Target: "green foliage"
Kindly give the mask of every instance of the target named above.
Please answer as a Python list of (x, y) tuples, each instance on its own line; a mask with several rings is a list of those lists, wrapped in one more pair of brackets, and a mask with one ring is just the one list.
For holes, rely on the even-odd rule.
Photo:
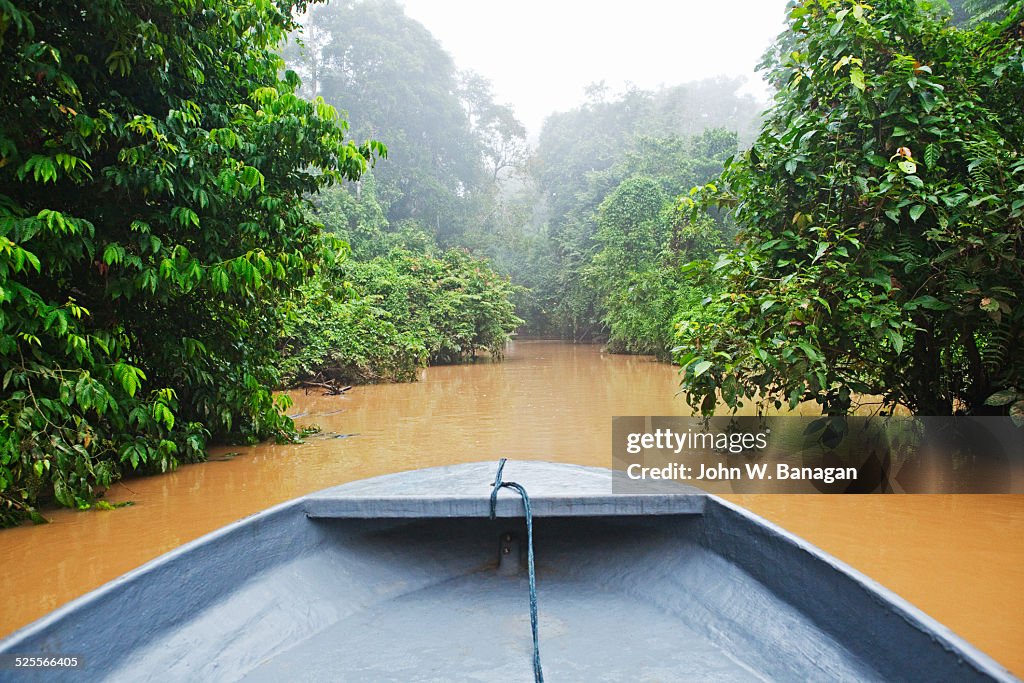
[(381, 381), (413, 381), (417, 371), (426, 364), (427, 354), (423, 341), (408, 330), (399, 330), (388, 312), (379, 306), (378, 297), (364, 295), (350, 282), (344, 279), (345, 273), (339, 269), (328, 274), (322, 274), (299, 289), (295, 302), (295, 312), (286, 323), (283, 333), (284, 358), (282, 364), (285, 381), (298, 382), (309, 380), (349, 383), (367, 383)]
[[(371, 243), (353, 234), (360, 198), (352, 193), (339, 197), (352, 206), (321, 206), (325, 211), (345, 212), (350, 225), (341, 232), (351, 238), (357, 262), (384, 255), (401, 242), (394, 237), (408, 221), (430, 232), (441, 245), (458, 244), (489, 255), (496, 267), (527, 287), (516, 294), (517, 307), (527, 320), (527, 333), (564, 336), (579, 340), (605, 337), (604, 304), (586, 277), (592, 259), (602, 246), (595, 241), (597, 206), (622, 182), (633, 176), (650, 176), (668, 196), (709, 180), (721, 170), (721, 162), (737, 150), (737, 135), (752, 140), (759, 112), (758, 102), (738, 93), (741, 80), (716, 79), (650, 92), (633, 89), (617, 98), (604, 98), (596, 87), (587, 105), (548, 118), (536, 154), (526, 163), (525, 131), (508, 107), (496, 104), (489, 83), (473, 73), (460, 72), (435, 38), (392, 0), (345, 0), (312, 10), (300, 44), (287, 53), (290, 64), (303, 75), (305, 92), (345, 108), (356, 135), (371, 135), (390, 144), (390, 161), (376, 172), (376, 200), (390, 225), (381, 242)], [(710, 122), (732, 130), (706, 130)]]
[(428, 229), (444, 244), (455, 243), (464, 232), (472, 229), (492, 208), (494, 186), (503, 170), (521, 164), (525, 151), (525, 131), (509, 107), (495, 104), (488, 82), (473, 74), (458, 72), (450, 56), (424, 26), (407, 16), (401, 5), (393, 0), (338, 0), (311, 9), (301, 41), (286, 52), (289, 64), (303, 76), (305, 95), (321, 97), (346, 112), (354, 136), (381, 139), (394, 151), (389, 162), (377, 170), (378, 194), (384, 213), (393, 225), (412, 219)]
[(610, 330), (608, 346), (611, 351), (641, 353), (663, 353), (669, 348), (667, 323), (674, 313), (672, 269), (659, 268), (658, 255), (665, 240), (663, 214), (669, 204), (668, 197), (654, 181), (646, 177), (640, 176), (624, 181), (602, 202), (598, 210), (596, 241), (600, 248), (584, 272), (587, 283), (591, 283), (605, 313), (604, 320)]
[(647, 354), (667, 358), (673, 346), (680, 316), (692, 322), (694, 308), (711, 294), (709, 279), (700, 276), (695, 265), (723, 243), (719, 226), (707, 215), (694, 219), (671, 204), (662, 189), (648, 178), (636, 177), (624, 182), (606, 198), (599, 208), (597, 241), (601, 247), (586, 271), (586, 277), (598, 294), (609, 333), (607, 347), (612, 352)]
[(602, 249), (594, 258), (592, 267), (599, 275), (598, 279), (607, 282), (613, 282), (627, 273), (653, 261), (665, 238), (664, 224), (662, 215), (668, 205), (668, 197), (654, 181), (646, 177), (641, 176), (628, 179), (618, 186), (600, 205), (597, 217), (598, 231), (595, 239)]
[[(655, 267), (659, 252), (668, 247), (670, 216), (646, 220), (644, 242), (629, 268), (610, 263), (618, 259), (615, 246), (606, 242), (610, 234), (601, 237), (601, 206), (619, 187), (632, 179), (645, 178), (663, 193), (662, 202), (695, 185), (709, 182), (722, 168), (722, 163), (737, 150), (737, 134), (721, 128), (706, 129), (695, 135), (684, 136), (676, 133), (651, 134), (669, 128), (670, 121), (688, 130), (704, 124), (701, 107), (735, 124), (757, 118), (754, 102), (735, 96), (735, 83), (705, 82), (652, 93), (633, 91), (614, 102), (594, 102), (566, 114), (553, 116), (546, 122), (533, 168), (538, 187), (550, 189), (542, 197), (548, 213), (545, 238), (535, 237), (519, 256), (498, 261), (530, 289), (522, 309), (527, 319), (526, 333), (554, 335), (579, 341), (610, 338), (610, 349), (643, 349), (662, 354), (674, 344), (657, 342), (661, 335), (644, 334), (628, 343), (609, 328), (619, 313), (640, 322), (642, 314), (628, 309), (648, 295), (620, 278), (631, 272)], [(608, 317), (611, 290), (619, 292), (613, 318)], [(649, 323), (659, 330), (670, 329), (670, 317)], [(719, 232), (728, 232), (728, 226), (719, 220)], [(722, 112), (731, 105), (733, 115)], [(675, 253), (671, 263), (681, 263)], [(631, 209), (625, 205), (620, 209), (628, 214)]]
[(1007, 409), (1009, 415), (1017, 426), (1024, 427), (1024, 392), (1017, 390), (1014, 386), (997, 392), (986, 399), (985, 404), (988, 406)]
[(202, 459), (208, 437), (252, 440), (295, 433), (270, 390), (278, 383), (275, 342), (281, 323), (278, 301), (340, 246), (323, 240), (306, 216), (304, 195), (347, 178), (356, 179), (382, 147), (375, 142), (359, 148), (343, 140), (343, 125), (329, 106), (296, 98), (297, 78), (272, 51), (294, 26), (290, 13), (304, 9), (306, 2), (164, 0), (142, 4), (126, 2), (47, 3), (13, 0), (0, 3), (0, 189), (0, 523), (13, 523), (50, 495), (62, 505), (84, 507), (124, 471), (165, 471), (180, 462)]
[(845, 0), (807, 0), (794, 5), (770, 77), (780, 90), (764, 130), (750, 150), (727, 165), (718, 188), (707, 187), (697, 203), (728, 205), (741, 229), (739, 247), (721, 254), (711, 270), (725, 281), (725, 290), (709, 305), (714, 317), (698, 329), (683, 329), (677, 359), (686, 369), (682, 389), (706, 413), (713, 412), (717, 395), (734, 409), (747, 400), (794, 404), (813, 399), (829, 414), (850, 411), (853, 393), (880, 395), (886, 407), (901, 404), (920, 414), (985, 413), (987, 399), (999, 390), (1021, 385), (1024, 312), (1020, 305), (1024, 272), (1024, 124), (1019, 106), (1024, 80), (1019, 2), (1005, 22), (958, 30), (911, 0), (880, 0), (871, 6)]
[(385, 254), (395, 245), (395, 240), (389, 231), (389, 224), (377, 197), (375, 172), (369, 171), (351, 189), (336, 187), (322, 192), (313, 199), (313, 216), (325, 226), (327, 230), (350, 246), (352, 257), (358, 260), (365, 260)]
[(678, 277), (678, 269), (666, 264), (653, 263), (647, 269), (637, 272), (631, 272), (618, 282), (618, 286), (606, 295), (602, 303), (606, 311), (604, 320), (610, 330), (606, 348), (612, 353), (629, 353), (651, 355), (666, 358), (674, 340), (674, 320), (680, 300), (688, 290), (685, 282)]
[[(545, 122), (531, 168), (550, 214), (550, 229), (556, 237), (571, 214), (591, 214), (607, 193), (631, 175), (645, 175), (670, 185), (662, 189), (674, 194), (711, 179), (720, 169), (720, 162), (737, 150), (736, 136), (745, 141), (753, 138), (761, 107), (752, 97), (738, 94), (741, 80), (714, 79), (650, 91), (633, 89), (612, 100), (596, 97), (582, 107), (550, 116)], [(726, 150), (700, 142), (707, 135), (725, 142)], [(710, 128), (718, 128), (717, 132), (705, 133)], [(705, 159), (703, 163), (693, 164), (696, 159)]]
[(418, 369), (428, 364), (458, 362), (484, 351), (499, 359), (511, 333), (522, 321), (515, 316), (511, 297), (517, 288), (482, 261), (459, 249), (450, 249), (437, 255), (400, 248), (365, 262), (349, 261), (339, 265), (304, 289), (294, 320), (285, 330), (287, 360), (284, 367), (291, 378), (298, 381), (319, 377), (347, 382), (412, 381)]
[(519, 289), (493, 271), (486, 261), (470, 256), (464, 249), (439, 250), (429, 235), (408, 221), (392, 232), (376, 201), (372, 176), (368, 174), (353, 192), (338, 188), (323, 193), (316, 208), (317, 217), (332, 231), (351, 240), (353, 258), (326, 269), (300, 291), (284, 333), (285, 360), (283, 368), (290, 381), (303, 381), (315, 378), (348, 382), (413, 381), (419, 369), (429, 363), (455, 363), (484, 351), (498, 359), (510, 335), (522, 321), (515, 316), (512, 299)]
[[(498, 257), (497, 262), (530, 288), (520, 301), (520, 310), (527, 320), (526, 333), (562, 336), (576, 341), (607, 339), (609, 350), (664, 355), (674, 344), (672, 333), (677, 299), (686, 298), (691, 282), (676, 271), (681, 263), (698, 257), (693, 250), (697, 245), (683, 235), (689, 223), (668, 209), (668, 198), (693, 185), (707, 182), (722, 169), (722, 162), (737, 150), (737, 134), (721, 129), (709, 129), (688, 138), (673, 134), (662, 137), (639, 136), (627, 143), (625, 151), (607, 168), (586, 173), (584, 179), (566, 178), (558, 183), (558, 188), (580, 187), (562, 216), (549, 215), (547, 229), (524, 229), (517, 253)], [(704, 217), (699, 231), (716, 244), (729, 229), (719, 218)], [(580, 149), (566, 148), (569, 154), (587, 154), (588, 142), (580, 139)], [(573, 158), (560, 163), (569, 166), (596, 162)], [(543, 138), (539, 155), (549, 154)], [(560, 200), (554, 196), (548, 205), (555, 208)]]
[(1019, 2), (1019, 0), (935, 0), (933, 4), (936, 10), (946, 10), (950, 13), (952, 22), (958, 25), (972, 25), (982, 21), (1001, 21), (1005, 19), (1013, 3)]
[(483, 350), (499, 358), (510, 334), (522, 321), (515, 316), (511, 298), (514, 288), (507, 279), (496, 274), (485, 261), (475, 258), (463, 249), (452, 248), (438, 254), (413, 252), (405, 249), (396, 249), (389, 254), (366, 263), (348, 263), (345, 275), (360, 291), (369, 292), (397, 329), (410, 332), (424, 345), (429, 363), (454, 363)]

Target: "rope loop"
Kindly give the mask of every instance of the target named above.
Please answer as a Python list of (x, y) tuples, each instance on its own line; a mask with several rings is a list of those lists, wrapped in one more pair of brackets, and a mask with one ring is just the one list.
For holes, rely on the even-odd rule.
[(515, 482), (502, 482), (503, 469), (507, 458), (500, 458), (490, 498), (490, 519), (495, 519), (498, 490), (502, 488), (509, 488), (518, 492), (523, 500), (527, 533), (527, 540), (530, 610), (533, 645), (533, 659), (534, 679), (535, 683), (543, 683), (543, 675), (540, 658), (539, 649), (538, 616), (536, 582), (533, 536), (533, 524), (530, 500), (524, 487)]

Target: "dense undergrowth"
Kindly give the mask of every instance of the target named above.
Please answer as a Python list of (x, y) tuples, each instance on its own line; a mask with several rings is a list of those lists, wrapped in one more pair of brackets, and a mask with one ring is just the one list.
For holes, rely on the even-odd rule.
[(329, 193), (318, 208), (318, 215), (333, 232), (352, 243), (352, 256), (327, 268), (299, 290), (284, 330), (284, 369), (288, 381), (321, 380), (344, 382), (409, 381), (415, 379), (417, 371), (428, 364), (456, 363), (484, 353), (499, 359), (511, 334), (522, 321), (515, 316), (512, 296), (517, 288), (491, 268), (487, 261), (473, 256), (462, 248), (439, 249), (430, 235), (408, 222), (399, 233), (389, 231), (386, 221), (365, 218), (381, 216), (373, 190), (372, 176), (366, 179), (357, 200), (347, 193)]

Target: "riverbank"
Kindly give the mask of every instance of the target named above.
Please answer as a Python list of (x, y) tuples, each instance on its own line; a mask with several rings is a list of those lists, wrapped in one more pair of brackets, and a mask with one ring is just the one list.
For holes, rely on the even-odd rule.
[[(503, 362), (431, 367), (417, 383), (361, 386), (339, 397), (293, 392), (299, 425), (319, 424), (324, 431), (301, 445), (263, 444), (247, 448), (224, 448), (213, 451), (210, 462), (183, 467), (174, 473), (115, 484), (108, 497), (111, 502), (134, 500), (136, 505), (110, 512), (79, 513), (63, 509), (49, 514), (53, 524), (0, 531), (0, 555), (20, 558), (19, 571), (0, 577), (6, 607), (0, 615), (0, 633), (5, 634), (170, 549), (270, 505), (332, 485), (379, 474), (435, 465), (510, 457), (608, 466), (611, 416), (689, 414), (685, 405), (674, 397), (677, 369), (643, 358), (602, 354), (598, 346), (576, 346), (555, 342), (515, 342)], [(1024, 597), (1017, 589), (1024, 577), (1024, 496), (801, 496), (751, 495), (729, 497), (833, 554), (892, 589), (1020, 675), (1024, 675)]]

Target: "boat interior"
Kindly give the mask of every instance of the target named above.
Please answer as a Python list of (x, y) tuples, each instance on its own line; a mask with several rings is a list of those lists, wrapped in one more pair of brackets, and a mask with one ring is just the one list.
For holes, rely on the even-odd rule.
[[(417, 503), (398, 485), (392, 497), (368, 498), (374, 487), (349, 485), (281, 505), (184, 546), (65, 607), (15, 635), (5, 646), (40, 652), (88, 652), (94, 680), (525, 681), (533, 679), (526, 531), (520, 500), (505, 491), (495, 520), (487, 517), (487, 494), (444, 500), (443, 509), (462, 509), (467, 515), (434, 517), (438, 498), (429, 491)], [(999, 666), (898, 597), (797, 538), (718, 498), (688, 491), (657, 514), (629, 514), (652, 505), (606, 493), (579, 497), (562, 507), (540, 487), (533, 524), (539, 618), (539, 649), (545, 677), (551, 681), (791, 681), (1014, 680)]]

